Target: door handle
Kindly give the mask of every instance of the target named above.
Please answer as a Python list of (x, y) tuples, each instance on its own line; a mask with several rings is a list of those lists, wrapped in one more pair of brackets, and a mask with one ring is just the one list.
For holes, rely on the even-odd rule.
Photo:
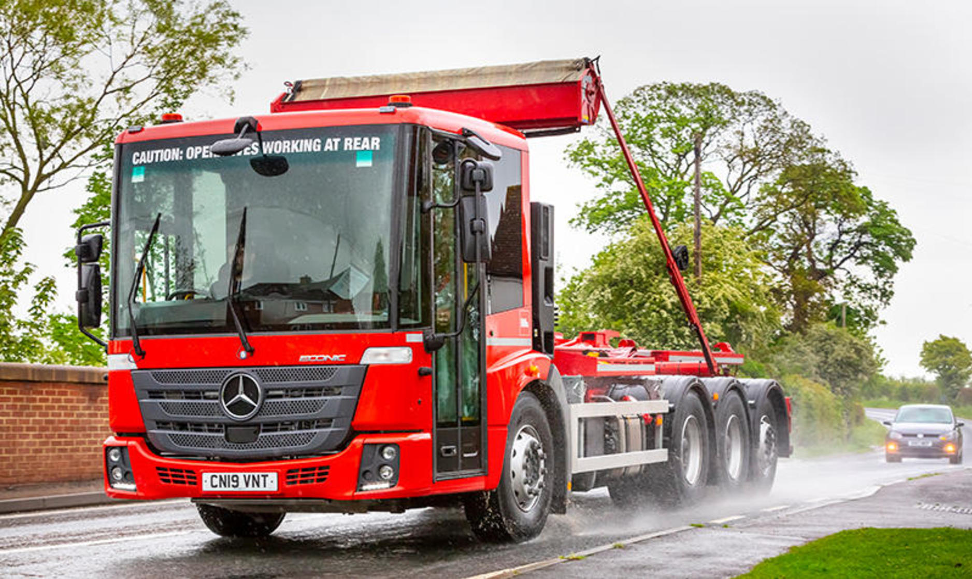
[(440, 454), (444, 457), (452, 457), (456, 456), (457, 452), (456, 446), (449, 445), (451, 446), (442, 446), (440, 449)]

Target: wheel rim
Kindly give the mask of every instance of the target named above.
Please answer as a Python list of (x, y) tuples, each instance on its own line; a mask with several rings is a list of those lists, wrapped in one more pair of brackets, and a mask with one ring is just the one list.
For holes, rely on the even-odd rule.
[(541, 439), (535, 428), (530, 425), (524, 425), (517, 432), (512, 445), (510, 461), (510, 474), (514, 499), (518, 507), (524, 512), (529, 512), (538, 504), (544, 486), (546, 471), (545, 460), (546, 456)]
[(728, 476), (731, 480), (739, 480), (741, 474), (743, 462), (743, 456), (742, 429), (741, 422), (736, 414), (732, 414), (726, 424), (724, 436), (725, 446), (726, 468)]
[(760, 420), (760, 431), (758, 461), (760, 475), (767, 476), (775, 463), (777, 456), (777, 450), (775, 429), (767, 415), (763, 415)]
[(695, 485), (699, 480), (702, 468), (702, 439), (700, 427), (698, 421), (694, 415), (690, 415), (683, 424), (681, 438), (681, 453), (682, 473), (684, 478), (689, 485)]

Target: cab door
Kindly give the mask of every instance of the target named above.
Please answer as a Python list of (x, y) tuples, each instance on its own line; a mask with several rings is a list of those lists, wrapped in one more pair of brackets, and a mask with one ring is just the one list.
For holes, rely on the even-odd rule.
[(433, 207), (432, 226), (432, 271), (434, 294), (434, 329), (437, 334), (456, 334), (445, 338), (443, 346), (433, 353), (434, 365), (433, 381), (435, 394), (434, 463), (437, 480), (482, 475), (485, 471), (485, 385), (484, 288), (480, 287), (485, 273), (484, 264), (463, 262), (459, 242), (459, 209), (454, 203), (459, 194), (456, 187), (456, 159), (462, 155), (460, 144), (449, 139), (433, 141), (432, 182)]

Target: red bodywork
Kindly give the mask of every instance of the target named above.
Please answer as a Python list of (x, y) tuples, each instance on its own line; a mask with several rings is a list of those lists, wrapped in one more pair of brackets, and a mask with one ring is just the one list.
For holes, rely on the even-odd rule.
[[(110, 427), (115, 434), (105, 445), (127, 445), (138, 491), (113, 490), (105, 479), (107, 495), (118, 498), (151, 499), (204, 496), (199, 477), (206, 472), (276, 472), (280, 490), (263, 495), (232, 493), (205, 493), (206, 498), (318, 498), (338, 500), (404, 498), (492, 489), (498, 485), (512, 407), (522, 389), (537, 380), (546, 380), (554, 363), (562, 375), (595, 376), (665, 374), (715, 375), (719, 368), (712, 363), (741, 364), (742, 356), (721, 343), (713, 361), (703, 334), (663, 234), (659, 231), (681, 299), (703, 342), (701, 352), (647, 351), (624, 339), (614, 348), (610, 343), (612, 332), (592, 332), (558, 345), (553, 359), (533, 350), (531, 332), (532, 306), (529, 214), (530, 208), (527, 142), (520, 130), (570, 130), (593, 122), (603, 101), (603, 88), (592, 64), (581, 82), (439, 92), (411, 95), (415, 107), (389, 109), (387, 95), (288, 103), (283, 95), (272, 104), (273, 114), (257, 117), (262, 131), (325, 126), (410, 123), (455, 133), (471, 128), (488, 141), (522, 150), (523, 307), (485, 317), (488, 406), (487, 475), (441, 481), (433, 480), (432, 412), (434, 401), (431, 377), (420, 373), (419, 368), (432, 366), (432, 356), (424, 350), (419, 332), (369, 332), (329, 334), (250, 335), (256, 355), (243, 361), (237, 358), (240, 342), (236, 335), (141, 338), (146, 357), (134, 361), (136, 368), (220, 368), (301, 364), (300, 355), (342, 353), (348, 363), (357, 364), (365, 348), (379, 346), (409, 346), (414, 352), (410, 365), (369, 366), (352, 424), (353, 440), (340, 453), (316, 458), (240, 463), (165, 458), (152, 453), (141, 434), (146, 431), (128, 368), (109, 370)], [(357, 492), (359, 464), (364, 443), (393, 442), (401, 446), (401, 463), (398, 484), (391, 489)], [(118, 137), (117, 143), (202, 135), (222, 136), (232, 133), (235, 119), (174, 124), (127, 131)], [(287, 485), (288, 473), (296, 469), (317, 469), (327, 475), (312, 484)], [(130, 339), (111, 340), (108, 354), (123, 358), (133, 350)], [(652, 208), (640, 181), (636, 178), (650, 212)]]

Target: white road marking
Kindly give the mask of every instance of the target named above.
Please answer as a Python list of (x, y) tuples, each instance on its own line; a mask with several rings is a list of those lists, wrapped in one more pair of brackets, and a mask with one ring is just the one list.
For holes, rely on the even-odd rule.
[(745, 518), (745, 515), (735, 515), (727, 517), (710, 521), (709, 520), (709, 524), (723, 524), (728, 522)]
[(49, 550), (65, 548), (73, 548), (126, 542), (149, 539), (154, 539), (186, 535), (196, 532), (196, 530), (172, 531), (171, 532), (130, 536), (80, 542), (71, 542), (10, 549), (0, 549), (0, 556), (23, 553)]
[(779, 511), (784, 509), (789, 508), (790, 505), (781, 505), (783, 506), (778, 506), (767, 508), (762, 509), (763, 512), (772, 512)]
[(124, 504), (124, 503), (82, 508), (63, 507), (43, 510), (30, 511), (26, 512), (0, 515), (0, 520), (17, 519), (21, 518), (38, 517), (57, 515), (69, 515), (77, 513), (82, 513), (104, 511), (114, 511), (121, 512), (132, 509), (136, 507), (149, 507), (162, 504), (183, 502), (184, 500), (188, 505), (188, 499), (172, 499), (147, 502), (141, 501)]
[(647, 534), (603, 545), (562, 557), (540, 561), (519, 566), (469, 577), (468, 579), (500, 579), (517, 576), (524, 573), (548, 567), (568, 561), (575, 557), (582, 558), (614, 549), (616, 545), (620, 544), (625, 546), (664, 536), (696, 528), (691, 526), (682, 526)]

